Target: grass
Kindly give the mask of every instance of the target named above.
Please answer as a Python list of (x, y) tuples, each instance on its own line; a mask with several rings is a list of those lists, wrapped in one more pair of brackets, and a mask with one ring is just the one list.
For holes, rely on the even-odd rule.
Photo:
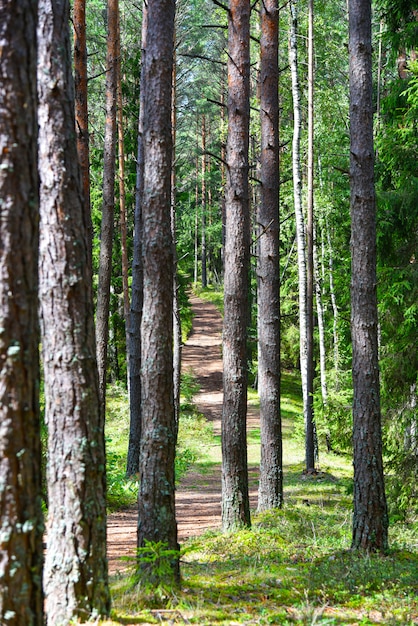
[[(284, 373), (283, 379), (284, 486), (285, 502), (282, 510), (253, 514), (252, 528), (239, 530), (233, 533), (209, 532), (186, 542), (181, 549), (182, 584), (180, 589), (143, 589), (129, 575), (116, 577), (111, 582), (113, 601), (112, 620), (100, 623), (110, 626), (117, 624), (155, 624), (159, 623), (212, 625), (261, 624), (289, 624), (358, 625), (382, 624), (403, 626), (418, 624), (418, 520), (411, 516), (407, 521), (394, 523), (390, 529), (390, 552), (385, 556), (354, 553), (349, 550), (351, 538), (352, 472), (350, 459), (341, 455), (321, 454), (321, 470), (315, 477), (303, 474), (303, 444), (293, 435), (301, 418), (300, 388), (296, 378), (290, 373)], [(220, 462), (219, 438), (214, 438), (208, 425), (196, 412), (192, 404), (193, 382), (191, 377), (183, 391), (183, 410), (180, 443), (183, 450), (190, 450), (199, 461), (192, 466), (203, 475)], [(249, 432), (250, 456), (250, 471), (258, 463), (259, 429)], [(257, 406), (257, 396), (250, 393), (250, 405)], [(124, 413), (120, 404), (117, 413)]]
[(223, 317), (224, 309), (224, 303), (223, 296), (224, 298), (223, 290), (213, 285), (209, 285), (204, 288), (199, 284), (194, 287), (194, 293), (201, 298), (210, 302), (215, 305)]

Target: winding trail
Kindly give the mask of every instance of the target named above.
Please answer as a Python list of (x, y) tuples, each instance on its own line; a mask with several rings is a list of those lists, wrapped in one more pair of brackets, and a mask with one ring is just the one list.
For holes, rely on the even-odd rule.
[[(183, 348), (182, 357), (182, 371), (191, 371), (198, 381), (200, 388), (199, 393), (195, 395), (194, 400), (199, 410), (213, 425), (214, 435), (220, 435), (223, 397), (222, 386), (222, 366), (221, 345), (222, 319), (215, 306), (195, 296), (190, 297), (194, 317), (192, 332)], [(221, 523), (221, 463), (214, 465), (204, 474), (191, 470), (184, 476), (176, 493), (176, 513), (178, 525), (178, 535), (180, 543), (209, 529), (219, 528)], [(111, 575), (126, 569), (127, 565), (120, 557), (134, 555), (136, 546), (137, 510), (136, 508), (109, 514), (108, 519), (108, 547), (109, 571)], [(255, 508), (256, 500), (257, 469), (249, 467), (249, 474), (251, 507)], [(248, 424), (249, 429), (258, 426), (258, 414), (249, 407)]]

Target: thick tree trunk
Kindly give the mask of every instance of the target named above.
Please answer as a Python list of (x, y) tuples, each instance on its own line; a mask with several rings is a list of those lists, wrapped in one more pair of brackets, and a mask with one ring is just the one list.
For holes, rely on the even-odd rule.
[(250, 235), (248, 184), (249, 108), (249, 72), (250, 68), (249, 37), (250, 1), (231, 0), (229, 8), (228, 67), (228, 128), (227, 151), (226, 213), (224, 298), (223, 357), (223, 384), (224, 394), (222, 424), (222, 522), (224, 530), (250, 524), (246, 435), (247, 391), (247, 350), (249, 257)]
[(46, 402), (45, 417), (48, 428), (48, 525), (45, 585), (47, 622), (52, 626), (79, 617), (85, 620), (95, 613), (105, 615), (109, 612), (110, 599), (107, 577), (104, 425), (100, 410), (96, 359), (91, 274), (89, 263), (89, 216), (83, 203), (83, 193), (74, 134), (74, 99), (69, 28), (69, 3), (53, 0), (39, 0), (38, 46), (40, 207), (40, 286), (41, 326)]
[(105, 413), (107, 361), (109, 325), (110, 290), (112, 269), (112, 256), (114, 225), (114, 211), (116, 139), (117, 70), (118, 62), (118, 19), (119, 9), (118, 0), (108, 0), (107, 9), (108, 31), (107, 35), (106, 76), (106, 117), (104, 147), (103, 178), (103, 196), (99, 266), (96, 317), (97, 359), (99, 375), (99, 386), (102, 409)]
[(127, 476), (132, 476), (139, 473), (139, 464), (141, 437), (142, 403), (141, 398), (141, 329), (143, 302), (143, 275), (142, 246), (143, 236), (142, 217), (144, 158), (143, 133), (144, 123), (145, 79), (144, 65), (146, 53), (147, 19), (148, 12), (146, 3), (144, 1), (142, 16), (141, 67), (140, 88), (140, 102), (138, 127), (137, 163), (136, 178), (133, 257), (130, 323), (129, 331), (130, 355), (130, 426), (127, 462)]
[(261, 7), (261, 55), (260, 78), (261, 144), (261, 200), (257, 218), (260, 233), (259, 242), (257, 274), (258, 278), (258, 385), (260, 400), (261, 456), (258, 498), (258, 510), (265, 510), (282, 506), (283, 497), (282, 438), (280, 404), (280, 291), (279, 238), (279, 121), (278, 82), (278, 0), (265, 0)]
[(78, 158), (80, 163), (83, 189), (83, 194), (89, 241), (89, 264), (91, 267), (91, 252), (93, 237), (93, 228), (91, 219), (90, 198), (90, 164), (89, 141), (88, 114), (88, 75), (87, 56), (86, 33), (86, 0), (74, 0), (73, 7), (74, 41), (74, 74), (75, 96), (75, 111), (77, 146)]
[[(175, 491), (174, 468), (176, 432), (173, 396), (173, 246), (170, 215), (171, 199), (172, 140), (171, 116), (175, 0), (148, 0), (147, 50), (144, 69), (145, 74), (144, 143), (143, 236), (144, 296), (141, 333), (142, 345), (142, 368), (141, 375), (142, 397), (142, 423), (140, 467), (138, 545), (143, 546), (148, 542), (160, 542), (172, 551), (177, 549), (177, 527), (175, 515)], [(147, 572), (141, 567), (141, 572), (156, 581), (167, 578), (179, 581), (179, 565), (178, 556), (172, 556), (170, 573), (158, 571), (158, 563), (149, 563)]]
[(385, 551), (388, 546), (388, 517), (383, 474), (378, 351), (378, 328), (376, 282), (376, 217), (374, 177), (371, 22), (371, 0), (349, 0), (350, 104), (350, 138), (351, 244), (352, 266), (351, 299), (351, 323), (353, 350), (353, 380), (354, 390), (353, 413), (354, 477), (354, 507), (352, 549)]
[(0, 142), (2, 149), (0, 176), (1, 217), (0, 222), (0, 355), (0, 522), (1, 532), (0, 555), (0, 623), (15, 626), (41, 626), (43, 622), (42, 575), (42, 538), (40, 426), (39, 422), (38, 311), (38, 215), (36, 55), (37, 2), (22, 1), (3, 1), (1, 9), (0, 34), (2, 54), (0, 77)]

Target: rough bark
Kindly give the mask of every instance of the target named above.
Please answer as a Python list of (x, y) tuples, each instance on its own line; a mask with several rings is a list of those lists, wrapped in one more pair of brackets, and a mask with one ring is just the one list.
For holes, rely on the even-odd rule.
[(260, 234), (259, 243), (257, 272), (258, 282), (258, 385), (260, 400), (260, 417), (261, 447), (260, 478), (258, 496), (258, 511), (281, 507), (283, 499), (282, 439), (280, 404), (280, 291), (279, 254), (279, 139), (278, 66), (278, 0), (265, 0), (261, 7), (260, 76), (261, 154), (261, 199), (257, 219)]
[(198, 239), (199, 227), (198, 212), (197, 210), (199, 198), (199, 163), (198, 156), (196, 156), (195, 166), (195, 174), (196, 172), (195, 181), (195, 217), (194, 240), (194, 284), (197, 285), (198, 277), (198, 247), (199, 237)]
[(91, 251), (93, 236), (93, 230), (90, 212), (90, 164), (89, 141), (88, 114), (88, 77), (86, 31), (86, 0), (74, 0), (73, 7), (74, 42), (74, 75), (75, 109), (77, 146), (78, 158), (80, 163), (83, 189), (83, 194), (89, 241), (89, 263), (91, 266)]
[[(144, 295), (141, 334), (142, 346), (142, 368), (141, 375), (142, 397), (142, 421), (140, 470), (138, 545), (143, 546), (148, 542), (161, 542), (170, 550), (177, 550), (177, 530), (174, 493), (175, 423), (173, 395), (173, 246), (170, 215), (171, 199), (172, 136), (171, 119), (174, 18), (174, 0), (148, 0), (147, 53), (143, 70), (145, 74), (144, 143), (143, 236)], [(155, 579), (167, 577), (179, 580), (179, 565), (178, 556), (172, 556), (170, 573), (164, 574), (158, 571), (158, 563), (150, 563), (148, 575)]]
[(47, 623), (55, 626), (77, 617), (85, 620), (95, 614), (107, 615), (110, 603), (107, 572), (104, 426), (100, 411), (95, 344), (91, 273), (89, 262), (89, 215), (84, 204), (74, 129), (74, 96), (69, 27), (69, 2), (60, 0), (40, 0), (38, 34), (39, 157), (40, 181), (40, 256), (39, 260), (42, 350), (45, 382), (45, 418), (48, 428), (48, 531), (44, 583), (46, 598)]
[(1, 8), (0, 37), (2, 56), (0, 70), (0, 139), (1, 153), (0, 186), (0, 480), (0, 623), (15, 626), (41, 626), (43, 622), (42, 573), (42, 542), (43, 520), (41, 509), (41, 475), (39, 407), (38, 326), (37, 270), (38, 248), (38, 203), (36, 89), (36, 38), (37, 2), (22, 1), (4, 1)]
[(144, 1), (142, 17), (141, 66), (140, 89), (140, 101), (138, 125), (137, 163), (136, 178), (134, 228), (131, 302), (129, 336), (130, 352), (130, 425), (127, 461), (127, 475), (132, 476), (139, 472), (139, 462), (141, 439), (141, 421), (142, 417), (141, 388), (141, 327), (143, 303), (143, 277), (142, 244), (143, 235), (142, 220), (142, 206), (144, 163), (143, 134), (144, 118), (145, 80), (144, 68), (146, 51), (147, 17), (147, 6)]
[(120, 223), (121, 249), (122, 285), (123, 293), (123, 312), (125, 324), (126, 351), (127, 371), (127, 380), (128, 394), (130, 387), (129, 365), (130, 357), (129, 326), (130, 318), (129, 277), (129, 266), (127, 244), (127, 217), (126, 202), (125, 179), (125, 154), (124, 131), (123, 105), (122, 90), (121, 61), (120, 38), (120, 21), (118, 18), (117, 57), (117, 118), (118, 140), (119, 183)]
[(207, 248), (206, 241), (207, 201), (206, 178), (206, 164), (207, 166), (206, 157), (206, 125), (205, 114), (202, 115), (201, 134), (202, 142), (201, 146), (202, 150), (201, 165), (201, 206), (202, 210), (201, 219), (201, 271), (202, 287), (207, 288)]
[(249, 121), (249, 71), (250, 67), (249, 38), (250, 3), (246, 0), (230, 0), (228, 19), (228, 106), (227, 173), (225, 207), (226, 215), (224, 283), (223, 369), (223, 385), (224, 393), (222, 423), (222, 522), (224, 530), (250, 524), (246, 435), (247, 391), (247, 364), (248, 288), (250, 233), (248, 175)]
[(114, 232), (115, 184), (116, 127), (117, 87), (118, 45), (118, 19), (119, 9), (118, 0), (107, 0), (107, 20), (108, 24), (106, 66), (106, 112), (103, 171), (103, 198), (100, 240), (99, 270), (97, 295), (96, 318), (97, 360), (99, 375), (99, 386), (102, 409), (105, 413), (107, 361), (109, 326), (110, 287), (111, 283), (113, 236)]
[(371, 12), (371, 0), (349, 0), (350, 103), (350, 186), (352, 279), (351, 284), (351, 322), (353, 353), (352, 365), (354, 394), (353, 407), (354, 483), (354, 507), (352, 549), (373, 550), (385, 551), (388, 545), (388, 518), (383, 474), (378, 349), (378, 328), (376, 282), (376, 215), (374, 177), (372, 75)]

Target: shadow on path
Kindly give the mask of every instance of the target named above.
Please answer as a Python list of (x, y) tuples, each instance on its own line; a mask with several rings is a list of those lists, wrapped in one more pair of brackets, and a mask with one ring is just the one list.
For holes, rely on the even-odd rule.
[[(200, 412), (213, 423), (214, 435), (220, 435), (223, 397), (222, 386), (222, 362), (221, 347), (222, 319), (215, 306), (194, 296), (190, 297), (193, 313), (193, 328), (188, 340), (183, 347), (182, 358), (182, 371), (191, 371), (199, 383), (200, 391), (195, 395), (194, 400)], [(219, 529), (221, 522), (221, 464), (215, 464), (201, 473), (196, 466), (184, 476), (176, 493), (176, 513), (178, 524), (178, 536), (180, 542), (209, 530)], [(137, 523), (137, 508), (110, 514), (108, 520), (108, 546), (109, 570), (111, 574), (124, 570), (129, 566), (126, 562), (120, 561), (121, 556), (135, 555)], [(251, 508), (256, 508), (257, 498), (258, 467), (249, 467), (250, 503)], [(258, 413), (250, 409), (248, 417), (248, 428), (259, 426)]]

